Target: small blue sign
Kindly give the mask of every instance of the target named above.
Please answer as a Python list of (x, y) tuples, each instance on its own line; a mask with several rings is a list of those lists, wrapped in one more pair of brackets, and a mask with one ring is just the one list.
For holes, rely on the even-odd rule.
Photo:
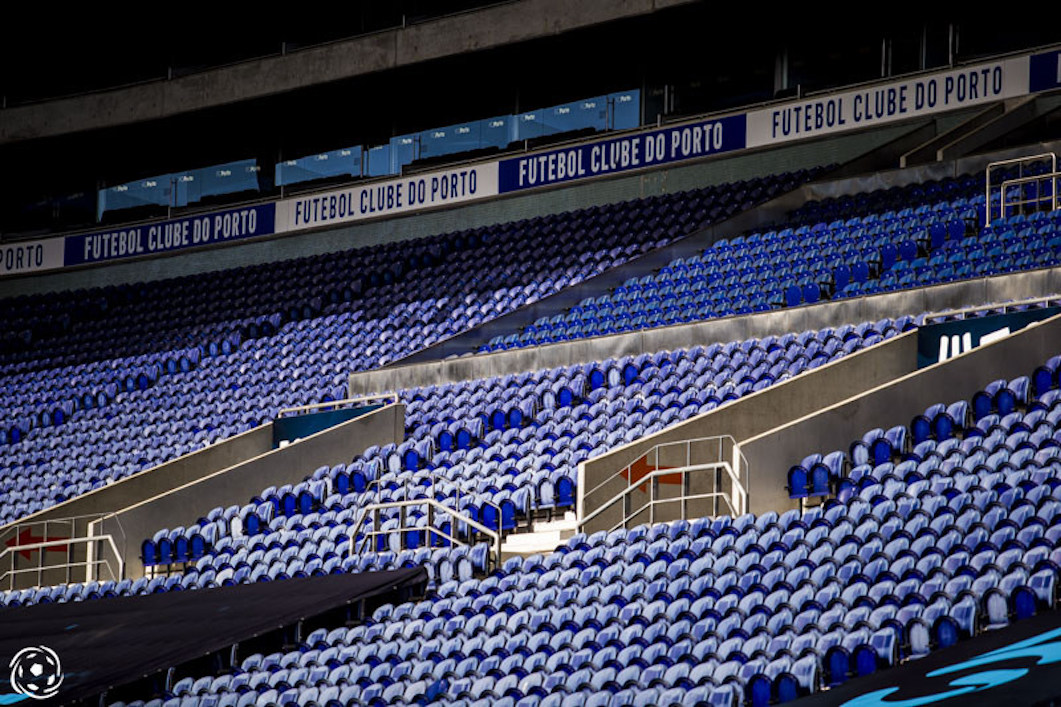
[(1061, 51), (1057, 50), (1030, 56), (1029, 63), (1029, 92), (1034, 93), (1061, 87)]

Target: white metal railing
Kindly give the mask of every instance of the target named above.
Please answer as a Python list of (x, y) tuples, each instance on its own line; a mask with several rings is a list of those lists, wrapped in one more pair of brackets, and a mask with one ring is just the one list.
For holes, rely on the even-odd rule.
[[(411, 478), (407, 477), (402, 480), (400, 486), (405, 496), (404, 500), (417, 500), (411, 498), (410, 489), (414, 490), (423, 489), (426, 496), (438, 500), (440, 491), (443, 499), (452, 498), (457, 509), (464, 507), (462, 502), (465, 497), (478, 496), (475, 492), (465, 488), (458, 482), (441, 476), (432, 471), (427, 471), (427, 477), (432, 483), (428, 486), (410, 483)], [(375, 478), (366, 485), (366, 493), (376, 492), (376, 503), (380, 503), (380, 491), (384, 481)], [(486, 498), (480, 500), (481, 506), (488, 506), (495, 510), (500, 524), (501, 512), (501, 506)]]
[[(375, 551), (375, 538), (397, 533), (401, 547), (406, 545), (408, 532), (425, 532), (423, 547), (436, 547), (434, 538), (441, 538), (452, 544), (465, 546), (473, 544), (474, 538), (470, 530), (462, 533), (462, 524), (469, 529), (473, 529), (491, 540), (493, 566), (499, 566), (501, 557), (501, 534), (476, 521), (458, 510), (444, 505), (433, 498), (384, 502), (366, 506), (352, 528), (349, 544), (350, 556), (356, 556), (367, 551)], [(426, 505), (427, 511), (427, 521), (425, 526), (408, 525), (407, 509)], [(390, 509), (400, 510), (398, 528), (381, 529), (381, 512)], [(450, 517), (450, 528), (448, 532), (435, 522), (436, 513)], [(364, 525), (372, 519), (372, 530), (363, 531)]]
[[(988, 164), (985, 170), (985, 216), (984, 227), (989, 226), (994, 217), (991, 198), (992, 194), (992, 171), (996, 169), (1010, 165), (1017, 164), (1019, 169), (1020, 177), (1024, 178), (1024, 167), (1028, 165), (1049, 160), (1051, 165), (1050, 173), (1057, 173), (1057, 157), (1055, 153), (1050, 152), (1034, 155), (992, 162)], [(1004, 199), (1000, 197), (999, 215), (1004, 218)]]
[[(120, 581), (124, 576), (124, 559), (113, 536), (109, 534), (91, 537), (82, 537), (11, 545), (0, 552), (0, 567), (11, 565), (0, 576), (0, 586), (6, 582), (8, 590), (16, 588), (17, 578), (26, 575), (36, 575), (35, 587), (44, 586), (44, 574), (65, 570), (63, 582), (69, 584), (73, 582), (99, 580), (102, 576), (100, 570), (105, 568), (111, 581)], [(65, 562), (45, 562), (45, 555), (50, 548), (66, 549)], [(18, 567), (18, 557), (23, 553), (37, 553), (37, 566)], [(95, 548), (98, 543), (105, 543), (114, 558), (113, 567), (111, 560), (104, 556), (97, 559)], [(85, 559), (75, 559), (73, 547), (85, 545)], [(84, 577), (74, 577), (74, 570), (85, 569)], [(47, 584), (59, 584), (54, 578)]]
[[(1000, 217), (1005, 220), (1008, 207), (1019, 207), (1020, 213), (1024, 213), (1025, 207), (1031, 205), (1036, 210), (1041, 210), (1044, 204), (1049, 203), (1051, 210), (1056, 210), (1058, 206), (1057, 186), (1061, 175), (1055, 170), (1047, 174), (1027, 176), (1003, 181), (1000, 190)], [(1023, 198), (1021, 187), (1026, 184), (1035, 184), (1035, 194), (1028, 198)], [(1007, 199), (1007, 191), (1016, 186), (1019, 190), (1017, 199)], [(1042, 186), (1045, 182), (1049, 182), (1050, 188), (1048, 193), (1044, 195)]]
[(386, 394), (362, 396), (340, 400), (286, 408), (279, 410), (277, 414), (278, 418), (288, 414), (300, 413), (312, 410), (316, 410), (324, 408), (336, 408), (373, 401), (378, 401), (395, 403), (399, 401), (396, 393), (386, 393)]
[[(656, 509), (667, 504), (677, 504), (680, 508), (677, 518), (690, 518), (689, 505), (695, 501), (710, 502), (710, 515), (717, 515), (722, 511), (736, 516), (746, 513), (748, 508), (748, 467), (746, 459), (732, 436), (724, 435), (659, 444), (585, 493), (579, 508), (586, 508), (586, 499), (610, 490), (613, 494), (579, 520), (580, 531), (585, 531), (589, 523), (621, 504), (621, 520), (611, 526), (608, 531), (624, 527), (647, 512), (649, 524), (657, 521)], [(662, 494), (660, 484), (668, 476), (673, 484), (674, 477), (678, 477), (676, 493)], [(710, 491), (694, 492), (692, 487), (695, 479), (710, 484)], [(649, 494), (645, 502), (635, 507), (634, 491)], [(660, 461), (661, 453), (669, 458), (667, 467)], [(625, 481), (625, 487), (614, 491), (619, 481)], [(694, 461), (694, 446), (698, 451)], [(709, 461), (698, 460), (709, 456)]]
[[(124, 530), (118, 522), (111, 534), (96, 533), (93, 527), (107, 514), (90, 514), (80, 516), (26, 521), (9, 526), (0, 536), (0, 587), (7, 580), (8, 588), (14, 588), (17, 578), (36, 573), (38, 584), (47, 572), (52, 579), (59, 570), (66, 582), (96, 579), (103, 566), (112, 579), (121, 579), (124, 574), (124, 555), (126, 539)], [(67, 550), (61, 559), (55, 556), (63, 547)], [(106, 555), (108, 548), (113, 558), (113, 565)], [(85, 569), (75, 577), (74, 569)]]
[(983, 312), (994, 309), (1007, 309), (1023, 306), (1032, 306), (1042, 304), (1050, 305), (1050, 303), (1061, 304), (1061, 294), (1055, 294), (1005, 302), (981, 304), (952, 310), (943, 310), (929, 313), (925, 315), (925, 323), (938, 323), (942, 320), (949, 317), (958, 317), (964, 319), (965, 315)]

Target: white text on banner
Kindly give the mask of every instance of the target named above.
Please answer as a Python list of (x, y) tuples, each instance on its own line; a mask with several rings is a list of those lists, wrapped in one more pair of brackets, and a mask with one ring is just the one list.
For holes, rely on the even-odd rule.
[(749, 112), (747, 116), (747, 144), (749, 148), (830, 134), (888, 123), (913, 117), (937, 113), (1027, 94), (1029, 90), (1029, 58), (1025, 56), (993, 62), (837, 93)]
[(409, 176), (327, 192), (286, 199), (277, 203), (275, 229), (278, 233), (362, 220), (381, 216), (401, 214), (429, 208), (465, 202), (498, 195), (498, 162), (481, 164)]

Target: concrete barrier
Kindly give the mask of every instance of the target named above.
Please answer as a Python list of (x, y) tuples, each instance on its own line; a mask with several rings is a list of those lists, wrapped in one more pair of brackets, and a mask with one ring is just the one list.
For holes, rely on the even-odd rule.
[(130, 506), (145, 499), (160, 495), (168, 491), (267, 452), (272, 448), (272, 422), (219, 442), (185, 455), (47, 508), (0, 529), (0, 543), (6, 540), (14, 526), (108, 513)]
[(743, 439), (740, 446), (748, 461), (752, 485), (750, 492), (753, 512), (782, 511), (797, 507), (797, 502), (789, 498), (786, 489), (788, 469), (811, 453), (843, 450), (869, 430), (909, 424), (912, 418), (933, 404), (968, 399), (993, 380), (1003, 378), (1010, 379), (1029, 374), (1050, 357), (1061, 352), (1061, 315), (1041, 323), (1032, 325), (1004, 339), (982, 346), (962, 355), (906, 375), (843, 401), (836, 402), (810, 414)]
[(389, 405), (276, 450), (272, 450), (164, 493), (119, 510), (91, 525), (93, 534), (121, 534), (127, 539), (123, 556), (126, 577), (143, 577), (144, 569), (140, 556), (140, 544), (161, 529), (194, 524), (212, 508), (246, 503), (266, 487), (298, 483), (319, 467), (348, 461), (370, 446), (401, 442), (404, 436), (405, 405), (399, 403)]
[[(642, 457), (655, 446), (684, 440), (728, 436), (740, 442), (790, 421), (914, 371), (917, 363), (917, 332), (907, 333), (742, 398), (621, 447), (579, 465), (579, 517), (583, 518), (613, 498), (625, 488), (627, 482), (618, 474), (623, 468)], [(589, 532), (613, 527), (619, 518), (612, 512), (597, 517), (585, 530)], [(754, 508), (756, 502), (756, 467), (749, 458), (749, 499)], [(715, 459), (695, 458), (692, 463), (704, 463)], [(675, 462), (663, 460), (667, 466), (676, 466)]]
[(754, 337), (872, 321), (885, 318), (1038, 297), (1061, 292), (1061, 268), (1046, 269), (944, 284), (925, 288), (822, 303), (747, 315), (525, 348), (402, 366), (388, 367), (350, 375), (349, 394), (355, 396), (571, 365), (630, 355), (747, 339)]

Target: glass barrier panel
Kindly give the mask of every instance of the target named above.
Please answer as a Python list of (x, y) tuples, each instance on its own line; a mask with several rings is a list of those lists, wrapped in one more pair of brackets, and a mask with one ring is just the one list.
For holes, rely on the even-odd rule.
[(387, 144), (369, 148), (367, 151), (367, 176), (382, 176), (392, 174), (391, 167), (391, 146)]
[(609, 128), (613, 130), (621, 130), (635, 128), (641, 124), (640, 117), (640, 89), (609, 94), (608, 101), (611, 112)]
[[(339, 176), (379, 176), (399, 174), (404, 166), (416, 160), (494, 147), (503, 149), (513, 142), (584, 130), (620, 130), (638, 127), (642, 110), (640, 90), (635, 89), (580, 100), (514, 115), (505, 115), (393, 137), (389, 143), (366, 149), (355, 146), (284, 161), (274, 166), (275, 185), (280, 186)], [(243, 160), (199, 169), (165, 175), (100, 190), (97, 195), (97, 216), (109, 211), (153, 205), (178, 207), (197, 202), (206, 197), (261, 190), (261, 169), (254, 160)]]
[(182, 207), (200, 200), (200, 189), (201, 185), (194, 172), (185, 172), (171, 175), (172, 191), (173, 195), (171, 205), (175, 207)]
[(505, 115), (485, 119), (480, 121), (480, 145), (484, 148), (492, 147), (503, 148), (515, 140), (515, 121), (511, 115)]
[(403, 166), (409, 164), (417, 159), (417, 146), (418, 140), (416, 134), (408, 134), (391, 138), (390, 144), (391, 148), (390, 154), (391, 160), (391, 174), (399, 174)]
[(169, 174), (115, 186), (98, 191), (97, 210), (97, 218), (101, 218), (106, 211), (110, 211), (141, 207), (150, 205), (169, 206), (171, 181)]
[(543, 110), (533, 110), (514, 116), (516, 127), (516, 132), (515, 139), (519, 141), (532, 139), (540, 137), (544, 134), (544, 129)]
[(607, 126), (607, 100), (605, 96), (601, 96), (559, 105), (540, 111), (544, 117), (544, 123), (543, 134), (547, 135), (577, 131), (587, 129), (604, 130)]
[(246, 159), (203, 168), (193, 171), (194, 181), (198, 186), (198, 198), (194, 200), (190, 199), (190, 203), (209, 196), (217, 196), (248, 191), (259, 191), (259, 168), (255, 159)]
[(280, 162), (275, 166), (275, 182), (279, 187), (324, 178), (345, 176), (358, 177), (362, 176), (362, 146), (354, 146)]
[(419, 158), (423, 159), (477, 150), (481, 147), (481, 121), (463, 123), (424, 131), (419, 134)]

